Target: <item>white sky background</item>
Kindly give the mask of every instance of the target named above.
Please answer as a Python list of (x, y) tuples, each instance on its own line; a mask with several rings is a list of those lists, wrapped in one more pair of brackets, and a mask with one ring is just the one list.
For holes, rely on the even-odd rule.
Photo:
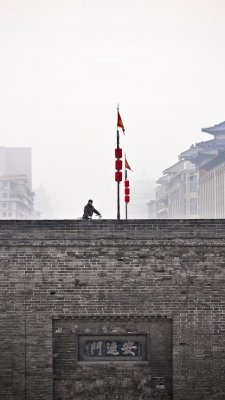
[(93, 198), (95, 206), (107, 218), (116, 218), (116, 185), (114, 181), (114, 149), (116, 145), (116, 106), (120, 103), (120, 111), (126, 130), (126, 137), (121, 136), (121, 144), (134, 171), (130, 176), (130, 180), (148, 176), (153, 179), (158, 178), (164, 169), (177, 161), (178, 154), (188, 148), (192, 143), (210, 139), (210, 135), (201, 133), (201, 128), (225, 121), (225, 0), (29, 0), (0, 0), (0, 118), (1, 146), (31, 146), (33, 150), (33, 188), (43, 184), (52, 201), (56, 218), (76, 218), (82, 215), (83, 207), (89, 198)]

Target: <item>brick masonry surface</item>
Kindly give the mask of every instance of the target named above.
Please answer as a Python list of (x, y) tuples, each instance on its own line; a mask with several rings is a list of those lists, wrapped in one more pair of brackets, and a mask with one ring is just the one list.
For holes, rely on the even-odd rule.
[[(119, 399), (128, 400), (161, 398), (179, 400), (225, 400), (225, 220), (138, 220), (120, 221), (112, 220), (90, 221), (54, 220), (48, 221), (0, 221), (0, 400), (94, 400)], [(89, 355), (101, 355), (99, 342), (130, 343), (142, 336), (142, 346), (146, 346), (146, 356), (139, 360), (97, 360), (85, 362), (79, 355), (85, 348), (79, 349), (79, 343), (90, 336)]]

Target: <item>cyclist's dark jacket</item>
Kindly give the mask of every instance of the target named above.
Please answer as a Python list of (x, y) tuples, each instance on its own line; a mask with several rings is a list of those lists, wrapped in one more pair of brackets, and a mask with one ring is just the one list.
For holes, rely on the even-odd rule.
[(101, 215), (91, 204), (87, 204), (84, 208), (84, 213), (82, 219), (87, 219), (92, 217), (93, 213), (95, 213), (97, 215)]

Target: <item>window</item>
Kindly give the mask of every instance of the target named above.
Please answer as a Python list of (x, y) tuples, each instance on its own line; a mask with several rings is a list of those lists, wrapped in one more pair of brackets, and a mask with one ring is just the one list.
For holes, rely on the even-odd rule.
[(196, 215), (197, 213), (197, 198), (190, 198), (190, 214), (192, 215)]
[(7, 208), (7, 203), (5, 202), (3, 202), (2, 205), (3, 208)]
[(190, 184), (190, 192), (197, 192), (197, 175), (193, 174), (195, 175), (191, 175), (189, 178)]
[(197, 192), (197, 182), (195, 181), (191, 181), (190, 184), (190, 192), (193, 192), (191, 193), (196, 192)]
[(3, 193), (3, 197), (6, 197), (4, 198), (8, 197), (8, 193)]
[(7, 213), (5, 212), (3, 212), (2, 215), (3, 217), (7, 217)]

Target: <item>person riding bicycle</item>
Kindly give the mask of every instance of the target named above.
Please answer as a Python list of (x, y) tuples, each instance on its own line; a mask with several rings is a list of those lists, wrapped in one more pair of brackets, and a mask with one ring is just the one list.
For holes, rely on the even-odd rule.
[(93, 200), (89, 200), (87, 204), (88, 205), (85, 205), (84, 209), (84, 213), (82, 219), (91, 219), (93, 214), (94, 213), (100, 217), (98, 218), (101, 218), (101, 214), (94, 208), (93, 204)]

